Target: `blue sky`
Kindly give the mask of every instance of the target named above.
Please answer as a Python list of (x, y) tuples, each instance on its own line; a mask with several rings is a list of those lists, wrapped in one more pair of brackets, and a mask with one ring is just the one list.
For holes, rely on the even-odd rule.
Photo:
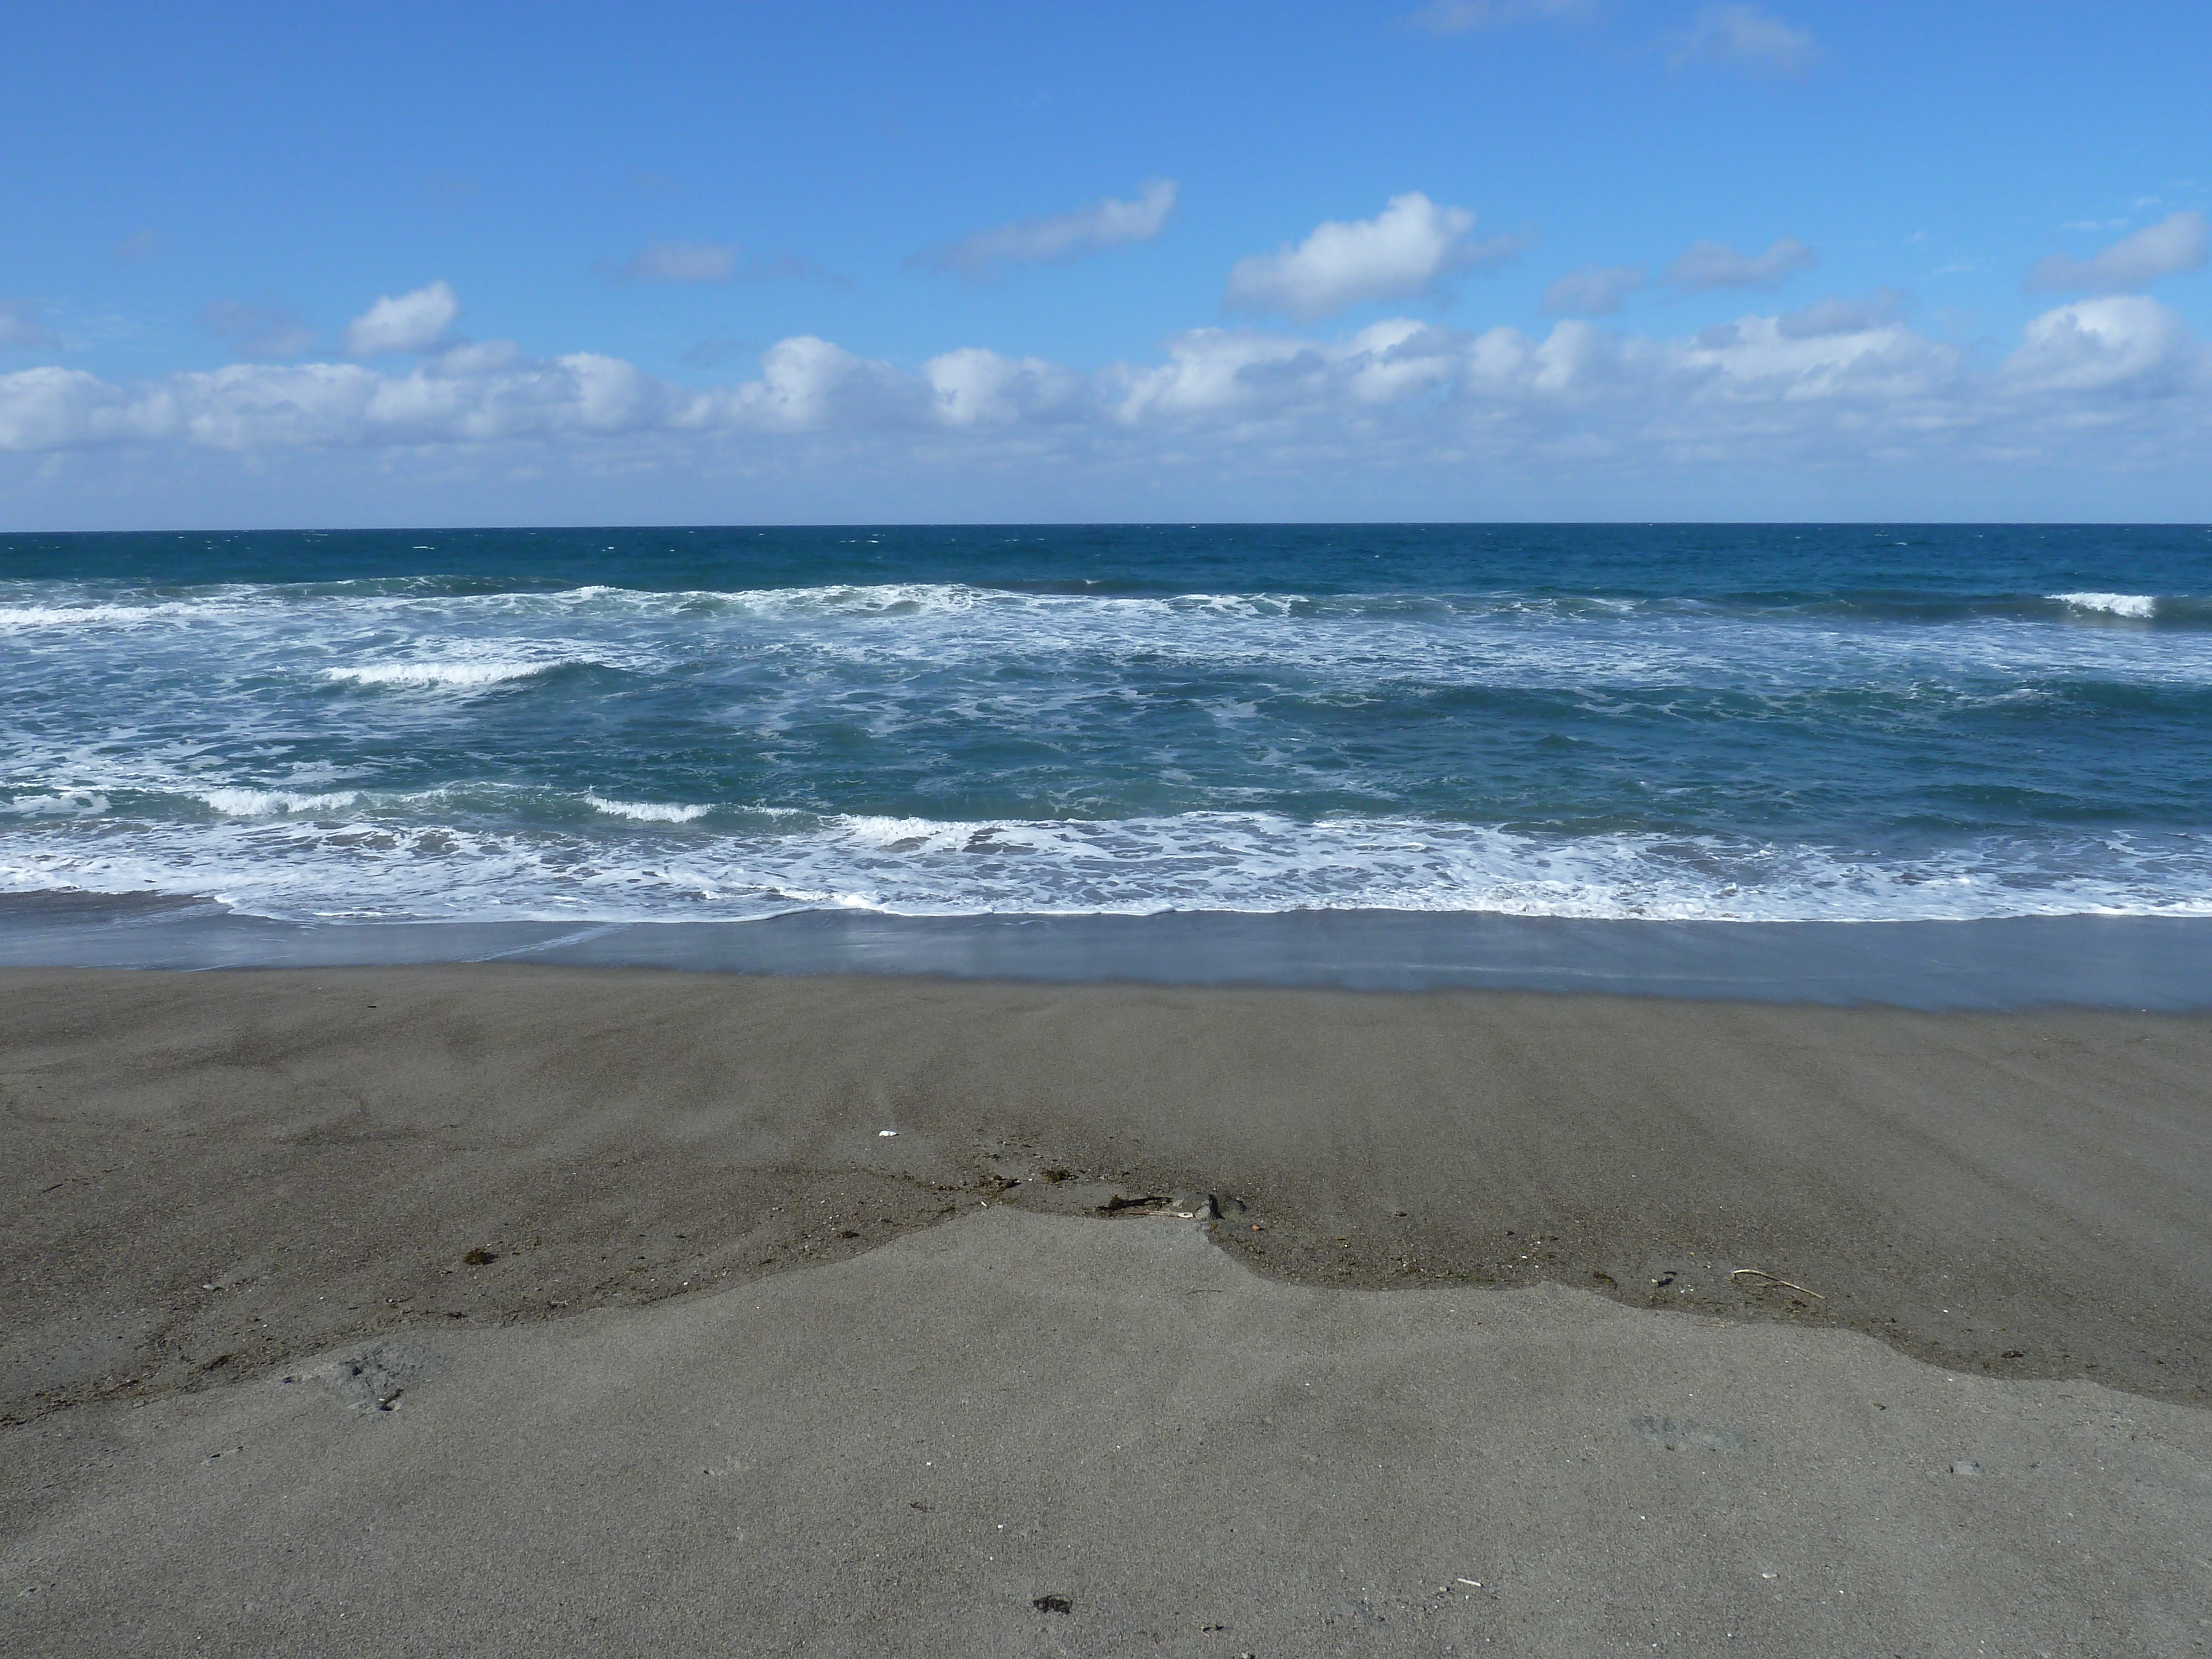
[(2212, 8), (2185, 4), (1709, 4), (1656, 0), (1434, 0), (1431, 4), (1016, 6), (71, 6), (17, 10), (0, 84), (0, 528), (314, 524), (1214, 518), (2203, 518), (2212, 514), (2212, 125), (2203, 113)]

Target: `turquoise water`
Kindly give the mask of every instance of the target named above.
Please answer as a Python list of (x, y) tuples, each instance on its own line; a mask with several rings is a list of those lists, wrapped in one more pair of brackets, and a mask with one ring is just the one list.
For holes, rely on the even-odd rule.
[(438, 532), (0, 538), (0, 893), (175, 896), (283, 921), (726, 920), (816, 910), (934, 916), (1361, 910), (1776, 921), (2212, 914), (2212, 536), (2201, 527), (1175, 527)]

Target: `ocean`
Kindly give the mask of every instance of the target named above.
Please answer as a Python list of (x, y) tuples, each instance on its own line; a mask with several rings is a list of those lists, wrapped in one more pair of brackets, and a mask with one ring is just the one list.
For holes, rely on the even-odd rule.
[(452, 949), (716, 924), (726, 951), (766, 937), (991, 939), (1022, 920), (1141, 941), (1134, 918), (1215, 917), (1220, 939), (1323, 939), (1395, 922), (1408, 938), (1631, 939), (1611, 923), (1806, 930), (1819, 924), (2158, 921), (2212, 920), (2212, 532), (2201, 526), (1162, 526), (278, 532), (0, 537), (0, 927), (21, 960), (61, 931), (125, 960), (155, 938), (316, 938), (340, 953)]

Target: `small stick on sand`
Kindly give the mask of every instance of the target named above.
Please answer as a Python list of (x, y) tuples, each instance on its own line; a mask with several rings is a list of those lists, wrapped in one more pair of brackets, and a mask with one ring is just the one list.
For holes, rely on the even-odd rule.
[(1771, 1284), (1800, 1291), (1816, 1299), (1825, 1300), (1825, 1296), (1797, 1284), (1779, 1278), (1764, 1270), (1746, 1267), (1733, 1270), (1730, 1275), (1732, 1280), (1746, 1275), (1754, 1275)]

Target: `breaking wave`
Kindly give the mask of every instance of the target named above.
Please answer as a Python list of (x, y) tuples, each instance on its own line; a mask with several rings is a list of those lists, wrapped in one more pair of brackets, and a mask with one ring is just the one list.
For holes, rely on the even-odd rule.
[(225, 819), (196, 824), (41, 819), (42, 834), (0, 842), (0, 890), (191, 895), (270, 918), (738, 920), (827, 907), (915, 915), (1152, 914), (1171, 910), (1393, 909), (1597, 919), (1806, 921), (1958, 920), (2056, 915), (2212, 915), (2212, 835), (2106, 836), (2051, 841), (2000, 836), (1879, 856), (1835, 846), (1720, 835), (1558, 836), (1419, 820), (1330, 819), (1305, 824), (1275, 814), (1200, 813), (1141, 819), (961, 821), (838, 814), (772, 828), (779, 814), (751, 812), (757, 826), (736, 834), (691, 828), (708, 808), (589, 801), (637, 826), (617, 837), (474, 822), (433, 822), (366, 808), (359, 797), (210, 793)]
[(798, 538), (782, 552), (653, 563), (629, 532), (423, 536), (373, 568), (313, 537), (263, 538), (251, 563), (157, 546), (114, 579), (0, 580), (0, 890), (190, 895), (271, 917), (717, 919), (836, 908), (932, 915), (1395, 909), (1593, 918), (1881, 921), (2067, 914), (2212, 915), (2212, 540), (2043, 528), (1996, 560), (1979, 533), (1931, 532), (1911, 543), (1803, 530), (1548, 531), (1511, 556), (1483, 551), (1474, 532), (1403, 527), (1261, 533), (1101, 532), (1034, 560), (994, 532), (960, 556), (835, 554), (846, 543)]
[(2159, 614), (2159, 602), (2156, 596), (2112, 592), (2079, 592), (2053, 594), (2050, 598), (2079, 611), (2104, 613), (2132, 619), (2148, 620)]
[(583, 659), (564, 659), (550, 661), (456, 661), (401, 662), (327, 668), (323, 672), (328, 679), (365, 685), (473, 689), (532, 678), (562, 667), (592, 665)]
[(594, 794), (587, 794), (583, 798), (588, 805), (600, 812), (642, 823), (688, 823), (704, 817), (714, 809), (706, 805), (683, 805), (616, 800), (605, 799)]

